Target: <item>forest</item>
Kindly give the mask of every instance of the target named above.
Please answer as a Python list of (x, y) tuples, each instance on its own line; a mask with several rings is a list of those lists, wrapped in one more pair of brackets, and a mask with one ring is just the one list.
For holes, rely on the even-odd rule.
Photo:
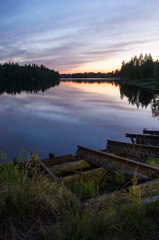
[(67, 74), (61, 74), (61, 77), (64, 78), (116, 78), (120, 77), (119, 73), (121, 72), (117, 70), (114, 71), (106, 73), (102, 73), (100, 72), (96, 73), (92, 72), (79, 73)]
[(59, 84), (60, 80), (60, 75), (57, 71), (51, 70), (42, 65), (40, 66), (36, 65), (36, 64), (21, 66), (17, 63), (6, 63), (1, 65), (0, 66), (0, 94), (5, 93), (3, 92), (10, 93), (15, 93), (13, 94), (19, 93), (24, 90), (29, 92), (42, 90), (43, 91), (51, 87)]
[(155, 79), (159, 81), (159, 61), (153, 61), (151, 54), (145, 54), (145, 56), (144, 57), (141, 53), (139, 57), (135, 56), (136, 57), (131, 58), (131, 60), (127, 62), (123, 61), (122, 64), (121, 69), (106, 73), (102, 73), (100, 72), (96, 73), (92, 72), (79, 73), (67, 74), (61, 74), (61, 78), (120, 78), (136, 80), (140, 79), (149, 80)]
[(159, 61), (153, 61), (151, 54), (145, 54), (145, 56), (144, 57), (141, 53), (139, 57), (136, 56), (129, 61), (130, 62), (125, 63), (125, 61), (122, 62), (122, 64), (120, 72), (120, 77), (123, 78), (138, 79), (142, 79), (149, 80), (154, 79), (159, 80)]

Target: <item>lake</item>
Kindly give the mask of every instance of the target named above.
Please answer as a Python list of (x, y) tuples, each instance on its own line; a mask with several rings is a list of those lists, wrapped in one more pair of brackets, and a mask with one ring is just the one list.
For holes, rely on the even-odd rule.
[(158, 117), (159, 109), (158, 105), (157, 94), (131, 86), (110, 82), (83, 82), (61, 81), (59, 86), (56, 86), (44, 92), (34, 93), (21, 92), (20, 94), (13, 95), (5, 93), (0, 95), (0, 147), (5, 149), (9, 159), (15, 158), (22, 147), (27, 151), (30, 150), (38, 151), (41, 158), (48, 157), (49, 153), (53, 152), (57, 155), (70, 154), (75, 154), (77, 149), (77, 145), (80, 145), (96, 149), (105, 149), (107, 139), (130, 142), (130, 140), (125, 138), (125, 133), (142, 133), (143, 128), (158, 129), (159, 124)]

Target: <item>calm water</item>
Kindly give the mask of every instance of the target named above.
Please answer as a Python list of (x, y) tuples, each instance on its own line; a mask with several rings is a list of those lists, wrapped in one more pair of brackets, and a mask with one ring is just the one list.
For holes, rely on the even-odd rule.
[(133, 87), (120, 87), (111, 83), (91, 83), (69, 82), (61, 82), (60, 85), (50, 89), (43, 93), (30, 94), (25, 92), (15, 95), (8, 95), (6, 94), (0, 95), (0, 146), (6, 149), (9, 158), (14, 158), (23, 146), (26, 150), (36, 150), (37, 148), (40, 153), (40, 158), (47, 157), (50, 152), (53, 152), (57, 155), (68, 154), (70, 153), (75, 154), (78, 145), (82, 145), (88, 147), (96, 149), (104, 149), (106, 145), (106, 140), (109, 139), (130, 142), (125, 137), (125, 133), (141, 133), (143, 128), (157, 129), (159, 125), (158, 116), (158, 105), (152, 105), (154, 94), (147, 92), (141, 92)]

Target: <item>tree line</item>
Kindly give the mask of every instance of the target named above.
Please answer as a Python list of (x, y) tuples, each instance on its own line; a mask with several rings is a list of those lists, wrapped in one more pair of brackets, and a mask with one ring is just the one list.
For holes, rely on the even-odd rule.
[(57, 71), (51, 70), (42, 65), (40, 66), (36, 65), (36, 64), (21, 66), (20, 67), (18, 63), (7, 63), (3, 64), (0, 64), (0, 94), (5, 92), (10, 93), (19, 93), (24, 90), (27, 91), (36, 91), (43, 90), (43, 91), (51, 87), (59, 84), (60, 80), (60, 75)]
[(125, 63), (125, 61), (122, 62), (122, 64), (120, 72), (120, 76), (121, 78), (140, 79), (147, 79), (145, 80), (155, 79), (159, 80), (159, 61), (153, 61), (151, 54), (145, 54), (145, 56), (144, 57), (141, 53), (139, 57), (136, 56), (129, 61), (130, 62)]
[(100, 72), (96, 73), (92, 72), (79, 73), (67, 74), (61, 74), (61, 78), (120, 78), (139, 79), (144, 79), (148, 80), (153, 79), (159, 80), (159, 61), (153, 61), (151, 54), (145, 54), (145, 56), (144, 57), (141, 53), (139, 57), (135, 56), (136, 57), (131, 58), (131, 60), (127, 62), (123, 61), (122, 64), (121, 69), (106, 73), (102, 73)]
[(61, 74), (61, 78), (116, 78), (120, 77), (119, 73), (121, 73), (117, 70), (114, 71), (106, 73), (102, 73), (100, 72), (96, 73), (92, 72), (79, 73), (67, 74)]

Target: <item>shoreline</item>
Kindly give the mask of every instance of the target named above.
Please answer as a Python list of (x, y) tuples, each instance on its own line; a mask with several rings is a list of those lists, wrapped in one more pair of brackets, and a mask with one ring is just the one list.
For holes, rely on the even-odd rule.
[(154, 79), (149, 80), (141, 79), (133, 80), (121, 78), (60, 78), (60, 81), (63, 82), (87, 82), (85, 83), (91, 82), (89, 83), (96, 82), (100, 83), (105, 82), (113, 82), (117, 83), (126, 84), (134, 86), (143, 88), (148, 90), (155, 91), (157, 94), (159, 91), (159, 87), (158, 89), (157, 83)]
[(143, 79), (141, 80), (136, 80), (124, 79), (120, 79), (121, 83), (122, 83), (134, 86), (143, 88), (148, 90), (155, 91), (157, 93), (159, 93), (159, 89), (157, 89), (157, 82), (155, 80), (151, 80), (152, 82), (149, 81), (145, 82), (147, 81)]

